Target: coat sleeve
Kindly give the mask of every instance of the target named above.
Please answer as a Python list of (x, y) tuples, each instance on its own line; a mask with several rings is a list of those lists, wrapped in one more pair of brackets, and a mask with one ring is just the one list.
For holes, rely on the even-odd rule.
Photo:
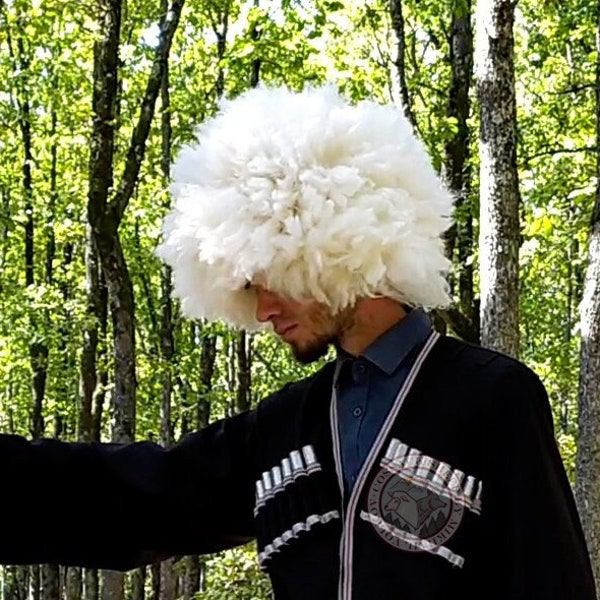
[(487, 406), (482, 434), (483, 454), (482, 534), (486, 551), (480, 555), (493, 600), (597, 600), (588, 553), (572, 492), (555, 439), (551, 411), (546, 392), (540, 380), (531, 370), (517, 362), (511, 363), (487, 384), (491, 394)]
[(2, 494), (0, 498), (0, 511), (10, 528), (4, 527), (0, 542), (0, 564), (54, 563), (125, 571), (138, 566), (177, 555), (212, 553), (248, 542), (254, 537), (253, 509), (254, 501), (255, 412), (247, 412), (212, 424), (168, 449), (146, 441), (129, 444), (70, 443), (53, 440), (31, 441), (15, 435), (0, 435), (0, 464), (2, 468)]

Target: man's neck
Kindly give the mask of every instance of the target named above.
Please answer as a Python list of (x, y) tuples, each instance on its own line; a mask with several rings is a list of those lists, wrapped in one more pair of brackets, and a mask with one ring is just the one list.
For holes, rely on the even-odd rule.
[(338, 343), (341, 348), (350, 354), (357, 356), (372, 344), (376, 339), (401, 320), (408, 314), (400, 303), (388, 298), (369, 298), (359, 300), (353, 312), (347, 328), (343, 329), (338, 339)]

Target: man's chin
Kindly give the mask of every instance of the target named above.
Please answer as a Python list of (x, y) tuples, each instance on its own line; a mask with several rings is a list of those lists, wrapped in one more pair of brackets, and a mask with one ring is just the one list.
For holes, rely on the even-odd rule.
[(304, 347), (300, 347), (294, 344), (291, 344), (291, 349), (294, 357), (299, 363), (307, 365), (319, 360), (327, 354), (329, 346), (329, 342)]

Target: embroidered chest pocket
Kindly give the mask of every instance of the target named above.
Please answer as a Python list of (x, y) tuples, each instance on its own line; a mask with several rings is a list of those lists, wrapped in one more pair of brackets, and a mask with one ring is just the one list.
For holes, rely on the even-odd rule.
[(331, 522), (340, 518), (340, 514), (327, 491), (327, 485), (313, 446), (308, 445), (299, 450), (293, 451), (270, 469), (262, 473), (262, 478), (256, 481), (256, 502), (254, 512), (257, 528), (258, 558), (262, 569), (266, 570), (269, 564), (289, 546), (306, 536)]
[(452, 467), (448, 464), (426, 455), (396, 439), (392, 439), (380, 464), (380, 469), (370, 486), (367, 498), (367, 509), (360, 512), (361, 519), (370, 522), (379, 536), (389, 544), (401, 550), (412, 552), (428, 552), (444, 558), (457, 567), (463, 567), (464, 559), (445, 545), (456, 534), (467, 510), (478, 516), (481, 511), (482, 483), (474, 477)]

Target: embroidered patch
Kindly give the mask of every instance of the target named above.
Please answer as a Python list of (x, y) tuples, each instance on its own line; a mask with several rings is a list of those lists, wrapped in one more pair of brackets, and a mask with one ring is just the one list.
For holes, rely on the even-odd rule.
[(389, 544), (399, 549), (411, 552), (429, 552), (444, 557), (456, 566), (462, 566), (463, 559), (442, 545), (450, 540), (459, 528), (466, 509), (479, 515), (481, 508), (481, 482), (463, 472), (407, 446), (394, 438), (380, 464), (381, 469), (371, 484), (367, 497), (368, 511), (361, 514), (362, 518), (371, 523), (379, 536)]
[(453, 536), (462, 521), (464, 510), (462, 505), (422, 487), (406, 481), (394, 473), (382, 468), (370, 486), (368, 497), (368, 512), (379, 520), (409, 534), (406, 538), (394, 534), (387, 528), (376, 525), (375, 530), (386, 542), (399, 549), (415, 552), (425, 549), (412, 541), (416, 538), (423, 540), (434, 546), (441, 546)]

